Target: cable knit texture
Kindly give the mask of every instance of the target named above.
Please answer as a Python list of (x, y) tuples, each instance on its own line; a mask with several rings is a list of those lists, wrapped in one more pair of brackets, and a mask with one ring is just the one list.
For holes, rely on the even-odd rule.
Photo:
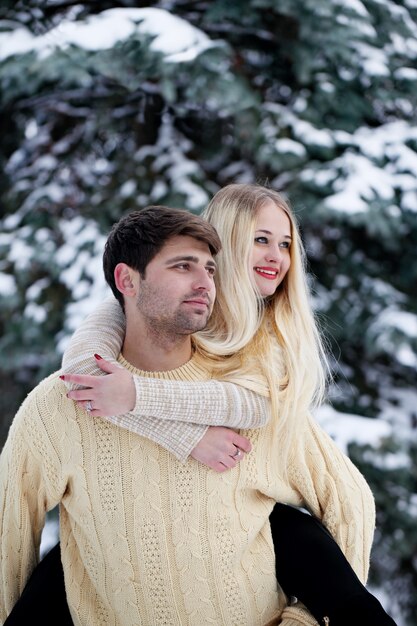
[[(374, 521), (373, 496), (357, 469), (311, 419), (307, 419), (289, 470), (291, 481), (284, 483), (277, 470), (278, 443), (274, 441), (272, 421), (262, 428), (241, 432), (252, 440), (253, 449), (237, 467), (221, 475), (191, 459), (185, 465), (156, 443), (86, 413), (66, 397), (66, 388), (56, 373), (41, 383), (27, 398), (16, 416), (0, 460), (0, 617), (3, 621), (17, 600), (38, 558), (39, 542), (46, 512), (60, 502), (61, 546), (68, 600), (75, 626), (264, 626), (273, 620), (285, 626), (316, 623), (303, 608), (286, 606), (285, 598), (276, 581), (273, 545), (268, 518), (275, 501), (307, 506), (327, 523), (362, 581), (367, 573)], [(168, 373), (175, 380), (200, 380), (211, 377), (195, 357), (187, 365)]]
[[(270, 417), (270, 402), (264, 391), (258, 389), (257, 393), (231, 383), (212, 380), (204, 383), (197, 383), (193, 373), (189, 376), (186, 367), (183, 372), (185, 381), (181, 386), (170, 372), (155, 372), (152, 377), (134, 376), (137, 402), (133, 412), (104, 418), (117, 425), (148, 438), (157, 443), (172, 453), (180, 460), (185, 462), (210, 425), (218, 425), (243, 428), (257, 428), (265, 425)], [(123, 343), (125, 331), (125, 318), (120, 306), (114, 298), (109, 298), (102, 303), (82, 324), (74, 334), (65, 352), (63, 360), (63, 370), (67, 373), (101, 375), (105, 374), (97, 365), (93, 356), (96, 352), (114, 363), (119, 354)]]

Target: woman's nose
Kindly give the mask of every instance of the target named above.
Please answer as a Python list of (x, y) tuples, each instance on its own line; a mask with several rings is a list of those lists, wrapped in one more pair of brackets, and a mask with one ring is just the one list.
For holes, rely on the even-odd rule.
[(276, 246), (270, 246), (267, 252), (266, 258), (271, 262), (277, 262), (281, 260), (282, 253), (280, 248), (277, 244)]

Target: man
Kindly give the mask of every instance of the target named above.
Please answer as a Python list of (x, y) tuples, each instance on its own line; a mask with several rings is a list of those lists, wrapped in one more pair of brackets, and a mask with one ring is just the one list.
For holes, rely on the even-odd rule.
[[(226, 510), (216, 520), (208, 519), (220, 503), (216, 494), (226, 488), (219, 475), (193, 460), (186, 467), (167, 452), (151, 442), (87, 415), (69, 399), (58, 372), (39, 384), (19, 409), (0, 459), (0, 521), (2, 525), (0, 592), (0, 617), (3, 621), (18, 599), (37, 560), (40, 538), (47, 511), (59, 504), (61, 547), (68, 602), (74, 624), (230, 624), (233, 616), (222, 616), (229, 602), (245, 623), (264, 624), (264, 613), (272, 615), (276, 601), (276, 589), (253, 623), (236, 604), (234, 581), (217, 593), (217, 566), (223, 569), (232, 545), (225, 523)], [(211, 376), (194, 354), (191, 334), (205, 327), (215, 299), (215, 255), (221, 246), (216, 231), (204, 220), (184, 211), (150, 207), (123, 218), (113, 229), (105, 246), (104, 265), (106, 279), (123, 303), (127, 322), (126, 337), (120, 362), (133, 371), (169, 373), (173, 379), (203, 380)], [(236, 449), (250, 450), (249, 440), (233, 432), (228, 444), (230, 457), (235, 457)], [(271, 558), (270, 573), (274, 579), (274, 562)], [(228, 508), (233, 491), (228, 489)]]

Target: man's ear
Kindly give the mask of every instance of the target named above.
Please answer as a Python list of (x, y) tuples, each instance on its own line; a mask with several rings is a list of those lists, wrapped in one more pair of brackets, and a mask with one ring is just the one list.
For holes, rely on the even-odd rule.
[(138, 273), (125, 263), (120, 263), (115, 266), (114, 275), (115, 283), (117, 288), (124, 296), (128, 297), (132, 297), (136, 295), (137, 291)]

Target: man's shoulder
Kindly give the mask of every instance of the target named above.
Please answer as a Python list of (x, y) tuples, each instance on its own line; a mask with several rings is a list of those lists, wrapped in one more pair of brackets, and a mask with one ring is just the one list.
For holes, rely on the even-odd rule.
[[(69, 402), (66, 397), (66, 389), (64, 383), (59, 378), (60, 371), (57, 371), (40, 381), (32, 391), (31, 390), (20, 406), (12, 422), (10, 431), (10, 435), (16, 439), (25, 440), (30, 445), (35, 440), (39, 440), (44, 438), (46, 432), (54, 432), (57, 424), (65, 421), (65, 405)], [(55, 418), (57, 411), (59, 414), (59, 420)]]
[(56, 370), (49, 375), (42, 379), (36, 386), (33, 391), (39, 390), (43, 391), (57, 386), (62, 389), (66, 387), (59, 377), (62, 373), (62, 370)]
[(66, 395), (66, 389), (64, 383), (60, 379), (61, 370), (57, 370), (39, 382), (29, 393), (22, 406), (36, 402), (42, 397), (51, 396), (61, 397)]

